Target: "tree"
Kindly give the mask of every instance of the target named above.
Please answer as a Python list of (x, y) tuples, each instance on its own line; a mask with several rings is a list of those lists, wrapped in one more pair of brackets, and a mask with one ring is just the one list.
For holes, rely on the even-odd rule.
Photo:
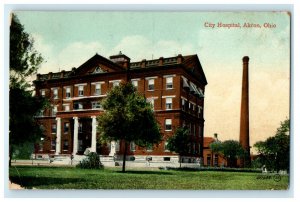
[(9, 165), (11, 165), (11, 161), (12, 155), (15, 149), (21, 146), (25, 143), (35, 142), (40, 139), (43, 133), (41, 128), (34, 117), (44, 108), (47, 106), (47, 100), (43, 98), (35, 96), (35, 97), (32, 96), (33, 92), (29, 88), (30, 86), (26, 79), (36, 73), (37, 70), (43, 60), (40, 54), (35, 51), (33, 47), (33, 40), (28, 33), (25, 32), (23, 26), (15, 14), (12, 14), (11, 18), (10, 33), (10, 81), (9, 98), (10, 102), (9, 113)]
[(284, 120), (286, 121), (281, 122), (281, 124), (279, 128), (277, 128), (277, 131), (275, 135), (266, 139), (265, 141), (260, 141), (255, 143), (254, 146), (258, 152), (259, 160), (263, 165), (265, 165), (268, 170), (276, 170), (277, 172), (280, 170), (289, 170), (290, 147), (290, 139), (289, 135), (290, 127), (290, 123), (289, 119)]
[(128, 144), (132, 142), (139, 146), (145, 147), (151, 144), (158, 144), (162, 139), (159, 126), (156, 120), (150, 103), (147, 102), (145, 98), (137, 93), (135, 87), (131, 83), (127, 82), (115, 87), (108, 93), (107, 98), (102, 101), (101, 104), (105, 112), (98, 117), (98, 130), (101, 134), (100, 137), (106, 141), (115, 141), (122, 140), (125, 145), (123, 153), (123, 163), (122, 172), (125, 172), (125, 167)]
[(236, 162), (238, 158), (243, 158), (245, 154), (245, 151), (239, 142), (234, 140), (227, 140), (222, 143), (222, 153), (226, 159), (229, 167), (234, 167), (236, 166)]
[(168, 143), (167, 146), (169, 150), (175, 152), (179, 154), (179, 158), (180, 166), (181, 168), (181, 161), (182, 163), (181, 156), (188, 153), (190, 145), (190, 138), (189, 134), (190, 132), (188, 128), (186, 127), (180, 127), (178, 128), (177, 128), (173, 136), (172, 136), (168, 139)]

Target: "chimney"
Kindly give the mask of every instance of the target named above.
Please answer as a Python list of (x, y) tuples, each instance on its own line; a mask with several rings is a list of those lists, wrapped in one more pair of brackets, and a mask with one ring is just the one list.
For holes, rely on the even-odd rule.
[(163, 64), (163, 62), (164, 58), (162, 57), (160, 57), (159, 60), (159, 66), (162, 66)]
[(146, 66), (146, 59), (143, 59), (141, 63), (141, 68), (145, 68)]
[(249, 69), (248, 64), (249, 60), (249, 56), (245, 56), (244, 58), (243, 56), (243, 66), (242, 87), (241, 104), (240, 125), (240, 143), (245, 150), (247, 154), (247, 156), (243, 159), (241, 159), (240, 164), (241, 167), (245, 167), (250, 165), (251, 161), (250, 160), (250, 154), (249, 133), (249, 73), (248, 75)]
[(183, 62), (183, 58), (181, 54), (180, 53), (177, 57), (177, 63), (179, 64)]

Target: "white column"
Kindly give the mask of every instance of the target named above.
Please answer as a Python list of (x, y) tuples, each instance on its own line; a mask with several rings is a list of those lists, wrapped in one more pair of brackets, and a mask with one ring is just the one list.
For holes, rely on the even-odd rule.
[(91, 145), (91, 152), (96, 152), (96, 144), (97, 140), (96, 142), (96, 137), (97, 123), (96, 116), (92, 116), (91, 119), (92, 117), (92, 136), (91, 140), (92, 138), (91, 142), (92, 140)]
[(111, 147), (110, 151), (109, 156), (114, 156), (116, 152), (116, 147), (115, 149), (116, 142), (115, 141), (111, 141)]
[(57, 125), (56, 138), (56, 150), (55, 154), (58, 155), (61, 153), (61, 118), (56, 118)]
[(78, 117), (73, 117), (74, 121), (74, 133), (73, 148), (73, 155), (76, 155), (78, 151), (78, 125), (79, 127), (78, 121)]

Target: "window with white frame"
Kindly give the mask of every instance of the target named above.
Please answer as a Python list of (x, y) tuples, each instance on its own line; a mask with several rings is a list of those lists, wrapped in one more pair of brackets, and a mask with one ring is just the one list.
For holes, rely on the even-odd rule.
[(78, 88), (78, 96), (84, 96), (84, 85), (79, 85)]
[(168, 145), (168, 141), (165, 141), (164, 144), (164, 150), (165, 152), (169, 152)]
[(83, 131), (83, 126), (82, 122), (79, 122), (78, 126), (78, 130), (81, 134)]
[(46, 96), (46, 92), (45, 89), (42, 89), (41, 92), (41, 96), (44, 97)]
[(95, 95), (101, 95), (101, 84), (100, 83), (96, 83), (95, 86)]
[(135, 151), (136, 149), (135, 148), (136, 146), (134, 142), (130, 142), (130, 151)]
[(99, 101), (95, 101), (93, 102), (92, 103), (92, 109), (100, 109), (101, 107), (101, 105)]
[(66, 87), (66, 98), (71, 98), (71, 87)]
[(68, 104), (64, 104), (64, 111), (70, 111), (70, 105)]
[(56, 141), (57, 140), (53, 139), (51, 141), (51, 149), (52, 151), (56, 149)]
[(172, 98), (168, 97), (166, 99), (166, 110), (168, 110), (172, 109)]
[(138, 80), (133, 80), (131, 81), (133, 86), (136, 88), (138, 88)]
[(54, 99), (58, 99), (58, 88), (53, 88), (53, 97)]
[(166, 77), (166, 89), (173, 89), (173, 77)]
[(73, 104), (73, 108), (74, 110), (78, 110), (83, 109), (83, 104), (80, 102), (74, 102)]
[(153, 111), (154, 109), (154, 98), (147, 98), (147, 102), (151, 104)]
[(69, 131), (69, 125), (70, 127), (69, 122), (65, 122), (64, 125), (64, 133), (68, 133)]
[(114, 81), (113, 83), (113, 87), (119, 86), (120, 82), (121, 81)]
[(53, 106), (52, 111), (52, 116), (55, 116), (57, 112), (58, 108), (57, 110), (58, 107), (57, 106)]
[(153, 79), (149, 79), (148, 82), (148, 89), (149, 91), (153, 91), (154, 89), (154, 81), (156, 80)]
[(165, 131), (171, 131), (172, 129), (172, 119), (165, 119)]
[(51, 128), (51, 133), (56, 133), (57, 131), (56, 123), (52, 123)]

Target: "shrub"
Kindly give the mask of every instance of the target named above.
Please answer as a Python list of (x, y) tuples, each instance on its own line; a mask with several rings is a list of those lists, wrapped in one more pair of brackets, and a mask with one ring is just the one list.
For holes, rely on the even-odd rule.
[(98, 154), (94, 152), (92, 152), (88, 154), (86, 158), (79, 162), (79, 164), (75, 167), (79, 168), (84, 169), (102, 169), (104, 167), (102, 163), (100, 162), (100, 158)]

